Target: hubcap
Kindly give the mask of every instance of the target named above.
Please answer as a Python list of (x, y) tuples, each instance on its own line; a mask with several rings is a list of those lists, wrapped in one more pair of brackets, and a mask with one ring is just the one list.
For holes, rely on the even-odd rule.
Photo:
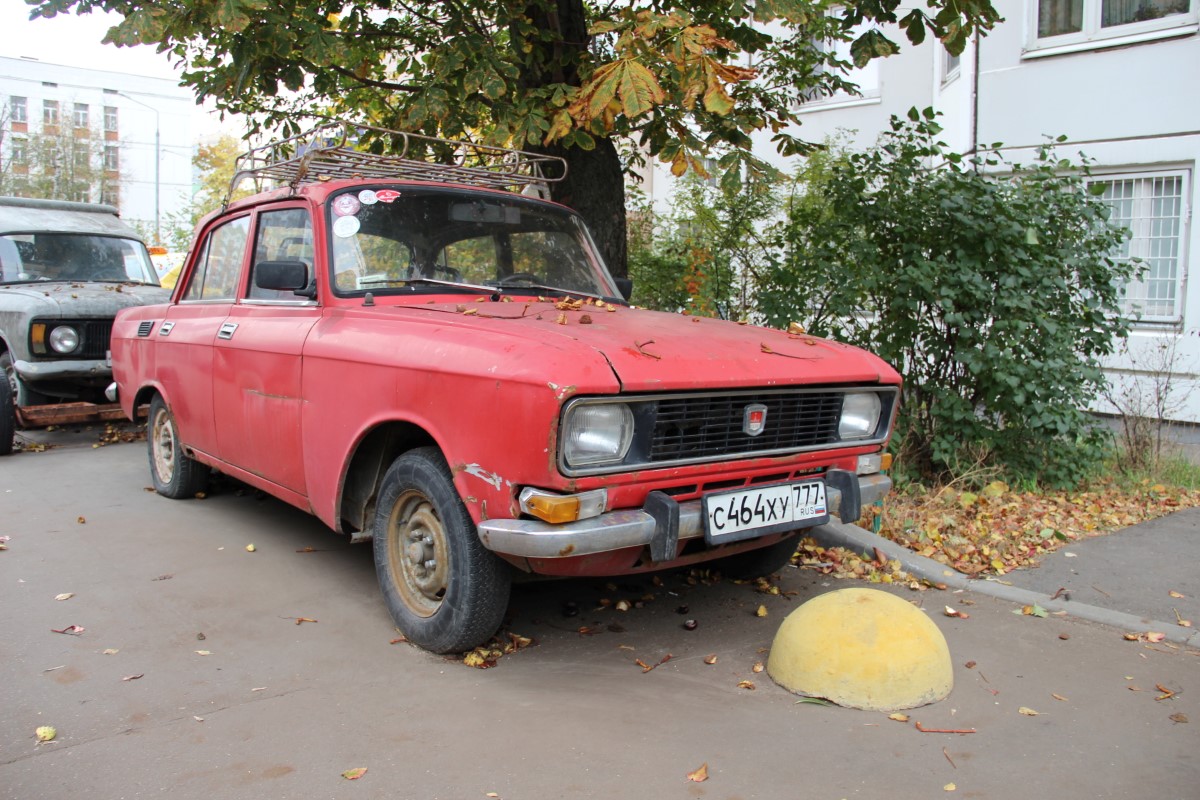
[(151, 430), (151, 442), (154, 468), (160, 483), (164, 485), (171, 483), (174, 475), (176, 456), (175, 436), (170, 416), (165, 409), (160, 409), (154, 418)]
[(393, 507), (388, 526), (390, 565), (393, 583), (409, 610), (421, 617), (431, 617), (440, 607), (448, 586), (448, 550), (445, 530), (432, 504), (424, 494), (414, 490), (409, 490), (402, 493)]

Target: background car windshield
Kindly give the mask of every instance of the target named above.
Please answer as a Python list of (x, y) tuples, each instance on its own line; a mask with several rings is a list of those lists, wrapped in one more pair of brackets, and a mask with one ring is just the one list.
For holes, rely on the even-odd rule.
[(0, 282), (71, 281), (133, 282), (157, 285), (156, 274), (145, 246), (137, 240), (95, 235), (48, 233), (0, 235)]
[[(408, 280), (423, 278), (479, 285), (513, 287), (540, 285), (611, 297), (616, 291), (580, 220), (573, 214), (520, 199), (423, 190), (380, 190), (373, 192), (354, 191), (331, 198), (334, 285), (339, 292), (400, 290)], [(363, 196), (376, 202), (360, 202)]]

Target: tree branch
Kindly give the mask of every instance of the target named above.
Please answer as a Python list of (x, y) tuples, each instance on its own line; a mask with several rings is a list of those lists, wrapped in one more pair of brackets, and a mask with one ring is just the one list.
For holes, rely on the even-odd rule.
[(359, 76), (352, 71), (344, 67), (337, 65), (329, 65), (329, 68), (338, 74), (367, 86), (371, 86), (377, 88), (414, 93), (421, 91), (422, 87), (409, 84), (405, 84), (381, 81)]

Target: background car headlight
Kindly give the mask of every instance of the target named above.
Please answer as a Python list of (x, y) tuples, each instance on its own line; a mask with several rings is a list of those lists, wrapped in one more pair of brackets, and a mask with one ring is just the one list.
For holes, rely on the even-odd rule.
[(838, 432), (840, 439), (847, 440), (868, 438), (874, 434), (877, 428), (881, 411), (881, 402), (878, 394), (873, 392), (855, 392), (845, 394)]
[(593, 465), (620, 462), (627, 454), (633, 435), (633, 415), (626, 404), (583, 404), (575, 406), (569, 410), (564, 423), (562, 445), (564, 461), (571, 466)]
[(74, 328), (68, 325), (61, 325), (52, 329), (48, 338), (51, 349), (60, 354), (69, 354), (77, 350), (81, 342), (79, 332)]

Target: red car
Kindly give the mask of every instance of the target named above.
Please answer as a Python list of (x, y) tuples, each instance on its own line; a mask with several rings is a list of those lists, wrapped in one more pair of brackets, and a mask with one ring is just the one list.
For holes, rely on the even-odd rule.
[[(360, 153), (347, 140), (320, 136), (247, 154), (245, 173), (289, 184), (237, 202), (205, 219), (169, 303), (121, 311), (112, 335), (114, 373), (121, 405), (131, 420), (149, 406), (149, 460), (155, 489), (169, 498), (193, 497), (212, 467), (308, 511), (354, 541), (373, 540), (379, 582), (395, 623), (410, 640), (435, 652), (464, 651), (489, 639), (503, 619), (513, 573), (571, 576), (621, 575), (719, 559), (725, 574), (766, 574), (787, 564), (803, 528), (827, 522), (831, 512), (850, 522), (891, 488), (882, 460), (898, 403), (899, 375), (880, 359), (854, 348), (796, 333), (632, 308), (603, 264), (581, 218), (568, 208), (531, 196), (546, 157), (460, 145), (480, 163), (444, 167), (409, 154), (391, 158)], [(411, 148), (452, 146), (409, 136)]]

